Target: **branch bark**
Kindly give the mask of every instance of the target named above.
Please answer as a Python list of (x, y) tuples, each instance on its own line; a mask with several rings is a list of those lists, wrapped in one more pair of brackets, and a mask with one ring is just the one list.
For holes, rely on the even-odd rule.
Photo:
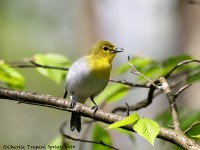
[(178, 112), (178, 111), (175, 99), (176, 99), (174, 94), (172, 93), (166, 80), (164, 77), (160, 77), (160, 79), (159, 79), (162, 84), (163, 88), (164, 93), (165, 92), (169, 102), (169, 104), (171, 111), (173, 123), (173, 127), (176, 131), (181, 132), (182, 132), (181, 128), (180, 123)]
[[(34, 92), (26, 91), (22, 91), (12, 90), (5, 88), (0, 88), (0, 98), (12, 100), (27, 104), (44, 106), (45, 107), (49, 107), (53, 108), (70, 112), (75, 112), (83, 116), (91, 118), (104, 123), (110, 124), (123, 119), (124, 117), (111, 113), (108, 113), (103, 111), (99, 109), (96, 113), (95, 116), (93, 110), (91, 110), (91, 108), (84, 105), (80, 103), (76, 103), (76, 105), (73, 109), (71, 108), (70, 107), (70, 102), (65, 99), (58, 97), (54, 97), (50, 95), (46, 95), (38, 94)], [(180, 147), (187, 150), (196, 150), (200, 149), (200, 146), (197, 144), (192, 139), (188, 138), (185, 134), (181, 132), (181, 133), (175, 130), (162, 127), (160, 127), (160, 131), (158, 136), (156, 137), (162, 139), (175, 144)], [(131, 125), (127, 126), (124, 126), (123, 129), (133, 132), (134, 132)]]

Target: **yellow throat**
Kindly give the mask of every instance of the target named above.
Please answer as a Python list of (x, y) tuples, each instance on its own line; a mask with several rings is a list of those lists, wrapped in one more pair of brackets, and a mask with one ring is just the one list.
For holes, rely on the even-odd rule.
[(110, 73), (112, 66), (111, 62), (108, 62), (108, 59), (107, 59), (103, 57), (93, 56), (93, 55), (91, 56), (87, 56), (87, 58), (88, 64), (92, 74), (97, 77), (104, 78), (108, 78), (110, 75)]
[(98, 77), (105, 78), (109, 78), (110, 74), (110, 71), (112, 67), (112, 61), (116, 54), (116, 53), (121, 52), (122, 52), (121, 50), (117, 50), (114, 45), (107, 41), (98, 41), (91, 47), (87, 56), (86, 55), (87, 62), (88, 60), (89, 67), (92, 73), (93, 74)]

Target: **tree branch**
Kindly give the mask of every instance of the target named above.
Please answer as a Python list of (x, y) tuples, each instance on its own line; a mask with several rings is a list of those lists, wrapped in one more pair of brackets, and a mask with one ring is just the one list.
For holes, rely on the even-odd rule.
[(110, 79), (109, 81), (122, 84), (125, 85), (127, 85), (133, 87), (138, 87), (145, 88), (149, 88), (149, 86), (144, 84), (138, 84), (130, 82), (125, 81), (127, 80), (122, 80)]
[(175, 98), (176, 98), (186, 89), (192, 85), (193, 84), (188, 84), (184, 86), (175, 93), (177, 94), (174, 94)]
[(165, 93), (168, 99), (171, 111), (173, 123), (173, 128), (178, 131), (181, 131), (182, 132), (180, 125), (180, 122), (178, 114), (178, 110), (177, 108), (175, 99), (176, 99), (174, 94), (172, 93), (166, 80), (164, 77), (160, 77), (159, 79), (162, 84), (163, 90)]
[(200, 60), (186, 60), (184, 61), (183, 61), (179, 63), (173, 68), (172, 67), (171, 71), (168, 72), (164, 77), (167, 79), (173, 72), (174, 71), (179, 67), (186, 64), (193, 62), (195, 62), (200, 63)]
[[(144, 100), (133, 105), (129, 105), (129, 111), (133, 111), (138, 110), (142, 108), (144, 108), (151, 104), (153, 99), (158, 93), (154, 95), (154, 92), (156, 88), (152, 85), (151, 84), (149, 91), (147, 99)], [(115, 113), (119, 111), (123, 111), (121, 112), (127, 111), (127, 106), (125, 107), (117, 107), (115, 108), (110, 112)]]
[(160, 89), (160, 87), (156, 85), (153, 81), (148, 78), (137, 70), (131, 62), (130, 59), (129, 55), (128, 58), (128, 63), (132, 70), (131, 72), (144, 78), (145, 79), (152, 85), (158, 89)]
[[(75, 112), (80, 115), (94, 119), (104, 123), (111, 124), (115, 122), (123, 119), (124, 117), (111, 113), (108, 113), (103, 111), (99, 109), (96, 113), (95, 116), (93, 110), (89, 107), (77, 102), (74, 108), (70, 108), (70, 102), (65, 99), (59, 97), (55, 97), (48, 95), (43, 95), (28, 91), (22, 91), (12, 90), (5, 88), (0, 88), (0, 98), (5, 98), (16, 101), (20, 101), (20, 103), (26, 103), (36, 105), (42, 105), (46, 107), (50, 107), (70, 112)], [(162, 127), (160, 127), (159, 135), (156, 137), (162, 139), (175, 144), (180, 147), (184, 149), (191, 150), (195, 150), (200, 149), (200, 146), (195, 143), (196, 142), (192, 140), (187, 137), (183, 134), (175, 130), (169, 129)], [(122, 128), (129, 131), (134, 132), (134, 131), (131, 125), (130, 125), (122, 127)]]
[[(152, 88), (155, 86), (150, 86), (149, 89), (150, 87), (147, 99), (145, 99), (135, 104), (131, 105), (129, 105), (129, 111), (134, 111), (144, 108), (148, 106), (152, 103), (153, 99), (162, 93), (164, 92), (160, 91), (154, 94), (155, 88)], [(119, 111), (123, 112), (127, 111), (127, 107), (117, 107), (115, 108), (110, 112), (115, 113)], [(170, 88), (173, 88), (177, 86), (183, 82), (181, 81), (176, 81), (178, 82), (174, 82), (170, 84)]]

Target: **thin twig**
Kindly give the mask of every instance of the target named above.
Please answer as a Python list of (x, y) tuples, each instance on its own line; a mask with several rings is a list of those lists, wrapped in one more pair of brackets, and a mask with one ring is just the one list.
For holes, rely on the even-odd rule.
[(138, 87), (145, 88), (149, 88), (149, 86), (144, 84), (138, 84), (129, 82), (125, 80), (121, 80), (111, 79), (109, 81), (122, 84), (125, 85), (127, 85), (133, 87)]
[[(67, 144), (66, 141), (67, 143), (66, 139), (70, 139), (74, 140), (71, 138), (65, 136), (68, 135), (64, 132), (66, 131), (64, 130), (67, 125), (68, 122), (66, 121), (62, 123), (60, 127), (60, 132), (63, 138), (63, 143), (61, 144), (66, 145)], [(87, 127), (82, 137), (82, 139), (86, 139), (85, 138), (89, 132), (89, 129), (91, 129), (91, 122)], [(81, 142), (80, 143), (79, 150), (81, 150), (83, 147), (82, 143), (83, 143), (85, 142), (80, 139)]]
[(29, 64), (30, 63), (34, 65), (21, 65), (17, 64), (13, 65), (9, 65), (12, 67), (25, 68), (35, 68), (40, 67), (38, 68), (52, 69), (61, 70), (68, 71), (69, 69), (70, 68), (59, 67), (53, 66), (43, 65), (39, 64), (32, 60), (29, 60)]
[(43, 65), (39, 64), (34, 61), (30, 61), (30, 63), (34, 64), (35, 66), (45, 68), (52, 69), (63, 70), (68, 71), (69, 69), (70, 68), (61, 67), (57, 67), (53, 66)]
[(13, 64), (15, 65), (10, 65), (10, 67), (21, 68), (36, 68), (38, 67), (34, 65), (24, 64)]
[[(129, 105), (129, 111), (133, 111), (141, 109), (146, 107), (151, 104), (153, 99), (164, 92), (160, 91), (158, 91), (158, 92), (154, 94), (153, 88), (150, 90), (149, 91), (147, 99), (145, 99), (135, 104), (131, 105)], [(114, 108), (111, 112), (115, 113), (119, 111), (125, 112), (127, 109), (126, 107), (118, 107)], [(181, 79), (180, 81), (173, 82), (170, 84), (170, 88), (172, 88), (176, 87), (182, 83)]]
[(134, 70), (132, 71), (131, 72), (144, 78), (145, 79), (154, 86), (158, 89), (161, 89), (161, 87), (156, 85), (155, 83), (144, 75), (138, 71), (130, 61), (130, 57), (128, 55), (128, 62), (129, 66)]
[[(129, 105), (129, 111), (134, 111), (144, 108), (148, 106), (152, 103), (153, 98), (154, 98), (163, 92), (161, 91), (157, 92), (159, 93), (154, 94), (155, 88), (155, 87), (151, 85), (152, 86), (149, 91), (147, 99), (141, 101), (133, 105)], [(127, 107), (117, 107), (115, 108), (110, 112), (115, 113), (119, 111), (125, 112), (126, 110), (127, 112)]]
[(174, 94), (175, 98), (176, 98), (186, 89), (192, 85), (193, 84), (188, 84), (184, 86), (175, 93), (177, 94)]
[(173, 70), (174, 71), (179, 67), (186, 64), (193, 62), (195, 62), (200, 63), (200, 60), (186, 60), (184, 61), (183, 61), (179, 63), (173, 68), (168, 72), (169, 73), (164, 76), (166, 79), (172, 74)]
[[(154, 85), (150, 84), (148, 95), (147, 99), (143, 100), (144, 101), (138, 102), (138, 103), (131, 106), (129, 106), (129, 111), (133, 111), (138, 110), (142, 108), (146, 107), (152, 103), (154, 97), (160, 94), (162, 92), (155, 94), (154, 93), (155, 89), (156, 91), (156, 87)], [(126, 108), (122, 107), (118, 107), (114, 109), (113, 108), (112, 113), (116, 113), (118, 111), (125, 111), (128, 109), (125, 107)], [(154, 84), (158, 84), (159, 82), (157, 79), (155, 82), (154, 80)]]
[(200, 124), (200, 120), (197, 120), (191, 124), (184, 132), (185, 133), (189, 132), (195, 125), (199, 125)]
[(78, 141), (88, 143), (98, 144), (104, 146), (111, 148), (115, 150), (119, 150), (118, 149), (114, 147), (104, 143), (104, 142), (100, 140), (101, 141), (92, 141), (88, 140), (80, 139), (70, 136), (66, 134), (62, 134), (63, 136), (74, 141)]
[(128, 103), (124, 103), (126, 104), (127, 112), (126, 116), (129, 116), (130, 115), (129, 111), (130, 113), (129, 108), (129, 107)]

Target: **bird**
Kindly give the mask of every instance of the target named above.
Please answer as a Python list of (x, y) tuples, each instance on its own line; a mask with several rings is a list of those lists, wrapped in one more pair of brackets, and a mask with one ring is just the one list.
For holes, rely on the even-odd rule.
[[(66, 98), (69, 93), (70, 103), (70, 107), (74, 109), (76, 102), (82, 103), (84, 104), (89, 97), (94, 104), (92, 108), (93, 111), (94, 109), (94, 115), (98, 109), (98, 105), (95, 103), (94, 98), (102, 92), (108, 84), (112, 67), (112, 62), (116, 54), (123, 51), (123, 50), (124, 49), (115, 47), (114, 45), (107, 41), (103, 40), (99, 41), (98, 41), (93, 45), (91, 47), (86, 55), (81, 57), (73, 63), (69, 69), (67, 74), (66, 77), (66, 82), (64, 90), (64, 94), (63, 98)], [(75, 112), (72, 112), (70, 123), (70, 128), (72, 132), (76, 129), (79, 133), (81, 130), (81, 116)]]

